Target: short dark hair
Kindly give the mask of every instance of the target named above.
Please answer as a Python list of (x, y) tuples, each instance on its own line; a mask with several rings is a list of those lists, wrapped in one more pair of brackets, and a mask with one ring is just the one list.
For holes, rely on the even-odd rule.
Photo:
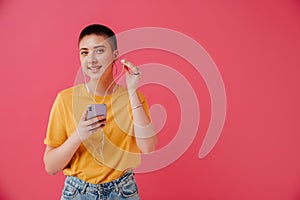
[(111, 29), (106, 26), (98, 24), (93, 24), (84, 28), (81, 32), (79, 36), (78, 42), (78, 46), (80, 42), (85, 36), (93, 34), (100, 36), (102, 36), (106, 37), (106, 38), (110, 44), (112, 49), (112, 51), (117, 50), (117, 40), (115, 34)]

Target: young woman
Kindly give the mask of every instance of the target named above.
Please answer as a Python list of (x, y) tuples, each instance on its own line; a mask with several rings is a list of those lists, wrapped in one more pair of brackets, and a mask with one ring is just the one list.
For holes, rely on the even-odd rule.
[[(66, 176), (65, 183), (61, 199), (139, 199), (138, 193), (132, 169), (140, 164), (140, 152), (149, 153), (155, 149), (157, 138), (151, 123), (149, 112), (145, 97), (137, 90), (140, 73), (137, 67), (127, 59), (121, 61), (126, 72), (126, 79), (127, 89), (114, 81), (113, 74), (114, 65), (118, 58), (117, 42), (114, 32), (106, 26), (95, 24), (82, 29), (78, 42), (81, 66), (84, 74), (89, 77), (89, 81), (64, 90), (58, 93), (51, 111), (46, 137), (44, 141), (46, 145), (44, 160), (46, 170), (49, 174), (53, 175), (62, 170)], [(87, 108), (91, 104), (106, 104), (106, 113), (89, 119)]]

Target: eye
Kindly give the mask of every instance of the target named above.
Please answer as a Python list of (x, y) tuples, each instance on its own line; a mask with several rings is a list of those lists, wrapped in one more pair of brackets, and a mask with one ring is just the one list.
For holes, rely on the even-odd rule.
[(86, 51), (81, 51), (80, 54), (84, 56), (85, 56), (89, 53)]
[(98, 54), (102, 54), (104, 51), (104, 49), (97, 49), (96, 52)]

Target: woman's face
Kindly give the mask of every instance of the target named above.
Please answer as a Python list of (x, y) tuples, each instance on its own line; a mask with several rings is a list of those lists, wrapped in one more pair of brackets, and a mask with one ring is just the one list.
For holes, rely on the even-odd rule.
[(115, 58), (116, 52), (113, 52), (110, 44), (106, 38), (107, 37), (100, 36), (93, 34), (83, 37), (79, 44), (80, 56), (80, 60), (82, 68), (85, 74), (91, 78), (92, 79), (99, 79), (104, 73), (107, 74), (112, 73), (112, 64)]

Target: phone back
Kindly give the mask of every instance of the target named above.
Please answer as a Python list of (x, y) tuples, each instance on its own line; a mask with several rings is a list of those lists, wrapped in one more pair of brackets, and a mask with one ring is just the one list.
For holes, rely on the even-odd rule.
[(106, 104), (90, 104), (92, 105), (88, 105), (88, 110), (87, 119), (90, 119), (94, 117), (102, 115), (106, 118)]

